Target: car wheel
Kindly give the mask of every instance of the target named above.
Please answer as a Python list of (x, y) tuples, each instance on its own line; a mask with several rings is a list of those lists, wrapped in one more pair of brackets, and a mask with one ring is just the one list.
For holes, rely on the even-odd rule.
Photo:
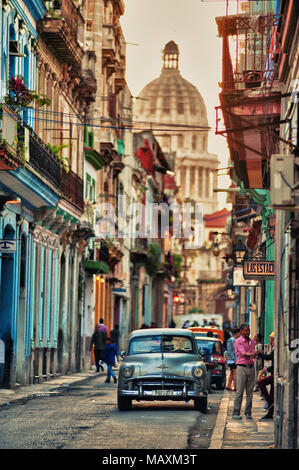
[(223, 377), (217, 380), (216, 385), (216, 389), (219, 390), (224, 390), (225, 388), (226, 382), (226, 378), (224, 375)]
[(118, 407), (120, 411), (127, 411), (131, 409), (132, 403), (132, 399), (125, 397), (121, 397), (119, 394), (118, 396)]
[(194, 409), (198, 411), (205, 412), (207, 409), (207, 397), (204, 397), (200, 398), (195, 398), (194, 401)]

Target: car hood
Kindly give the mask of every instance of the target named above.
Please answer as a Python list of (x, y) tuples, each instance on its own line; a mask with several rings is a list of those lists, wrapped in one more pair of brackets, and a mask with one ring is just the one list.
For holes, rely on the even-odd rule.
[(152, 353), (146, 354), (131, 355), (126, 357), (123, 363), (124, 365), (129, 364), (133, 364), (138, 365), (141, 375), (168, 375), (185, 376), (185, 366), (192, 364), (197, 365), (202, 365), (203, 363), (198, 357), (197, 355), (176, 353), (163, 353), (163, 357), (161, 353)]

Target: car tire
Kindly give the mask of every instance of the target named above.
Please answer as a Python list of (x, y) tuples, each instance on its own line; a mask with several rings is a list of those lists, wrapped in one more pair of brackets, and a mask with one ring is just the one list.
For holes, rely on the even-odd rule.
[(203, 397), (199, 398), (195, 398), (194, 401), (194, 409), (198, 411), (205, 412), (207, 409), (207, 397)]
[(216, 389), (219, 390), (223, 390), (225, 389), (226, 381), (226, 376), (224, 376), (219, 379), (217, 379), (216, 385)]
[(128, 411), (131, 409), (132, 405), (132, 399), (118, 395), (118, 400), (117, 398), (119, 411)]

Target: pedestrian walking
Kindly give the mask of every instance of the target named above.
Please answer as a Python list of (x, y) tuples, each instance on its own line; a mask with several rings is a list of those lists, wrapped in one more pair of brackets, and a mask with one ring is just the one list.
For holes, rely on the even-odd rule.
[(114, 343), (116, 347), (117, 351), (117, 361), (119, 361), (119, 340), (120, 334), (119, 327), (118, 325), (114, 325), (114, 329), (110, 331), (110, 336), (112, 343)]
[(100, 331), (104, 331), (108, 336), (108, 329), (106, 325), (104, 323), (104, 319), (102, 318), (101, 317), (99, 321), (100, 327)]
[[(235, 343), (236, 339), (240, 336), (240, 329), (238, 328), (234, 328), (232, 332), (233, 336), (227, 340), (227, 364), (230, 370), (230, 374), (229, 375), (227, 384), (226, 389), (230, 391), (236, 391), (236, 362)], [(233, 387), (232, 389), (232, 385), (233, 383)]]
[(105, 383), (110, 383), (110, 379), (112, 375), (115, 384), (116, 382), (117, 384), (117, 378), (114, 372), (113, 371), (112, 367), (115, 367), (115, 359), (117, 355), (116, 345), (111, 342), (111, 338), (107, 338), (106, 341), (106, 345), (104, 351), (104, 361), (107, 365), (107, 377), (105, 381)]
[[(271, 361), (271, 365), (262, 369), (262, 371), (266, 376), (262, 378), (258, 381), (258, 386), (260, 390), (262, 395), (265, 399), (267, 403), (267, 413), (260, 419), (273, 419), (274, 407), (274, 341), (275, 337), (273, 331), (270, 336), (270, 344), (272, 348), (270, 354), (266, 354), (262, 352), (259, 352), (259, 357), (264, 360)], [(268, 393), (267, 386), (270, 385), (270, 390)], [(268, 373), (271, 375), (266, 375)]]
[(240, 414), (244, 391), (246, 391), (245, 415), (247, 419), (252, 419), (252, 405), (253, 391), (255, 383), (254, 358), (259, 354), (255, 349), (255, 343), (250, 337), (250, 328), (248, 324), (245, 323), (240, 326), (240, 337), (235, 342), (236, 363), (237, 367), (236, 372), (236, 396), (234, 401), (233, 418), (236, 419), (242, 419)]
[(224, 334), (224, 338), (223, 345), (225, 350), (227, 350), (227, 341), (233, 336), (231, 330), (230, 332), (230, 328), (226, 327), (224, 327), (223, 330)]
[(96, 372), (99, 372), (100, 370), (104, 371), (104, 368), (101, 362), (103, 359), (103, 355), (106, 343), (107, 335), (105, 331), (106, 330), (101, 330), (101, 328), (100, 324), (97, 324), (94, 332), (91, 339), (90, 350), (91, 352), (94, 345), (94, 354), (95, 358)]
[[(260, 372), (263, 368), (264, 361), (261, 357), (257, 356), (256, 358), (255, 365), (255, 374), (256, 386), (254, 390), (255, 392), (260, 390), (257, 384), (258, 381), (260, 376)], [(263, 342), (263, 337), (262, 335), (258, 333), (254, 338), (255, 346), (255, 350), (259, 352), (263, 352), (263, 345), (262, 340)]]

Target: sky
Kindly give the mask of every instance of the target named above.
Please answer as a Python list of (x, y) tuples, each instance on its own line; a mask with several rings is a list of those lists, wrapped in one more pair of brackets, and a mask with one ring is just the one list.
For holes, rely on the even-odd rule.
[[(124, 0), (125, 6), (125, 12), (121, 19), (121, 23), (127, 46), (126, 61), (127, 65), (126, 76), (128, 86), (133, 96), (137, 96), (145, 85), (160, 75), (162, 64), (162, 51), (167, 42), (174, 39), (180, 50), (179, 67), (182, 76), (198, 88), (206, 104), (209, 124), (212, 129), (209, 136), (209, 152), (217, 154), (222, 168), (227, 166), (228, 153), (226, 139), (222, 136), (215, 136), (216, 117), (215, 106), (219, 106), (219, 94), (221, 90), (217, 82), (221, 82), (222, 41), (217, 35), (217, 27), (215, 18), (226, 14), (226, 0), (217, 1), (213, 0)], [(219, 187), (225, 187), (229, 185), (228, 177), (219, 179)], [(222, 201), (226, 198), (225, 193), (218, 193)]]

